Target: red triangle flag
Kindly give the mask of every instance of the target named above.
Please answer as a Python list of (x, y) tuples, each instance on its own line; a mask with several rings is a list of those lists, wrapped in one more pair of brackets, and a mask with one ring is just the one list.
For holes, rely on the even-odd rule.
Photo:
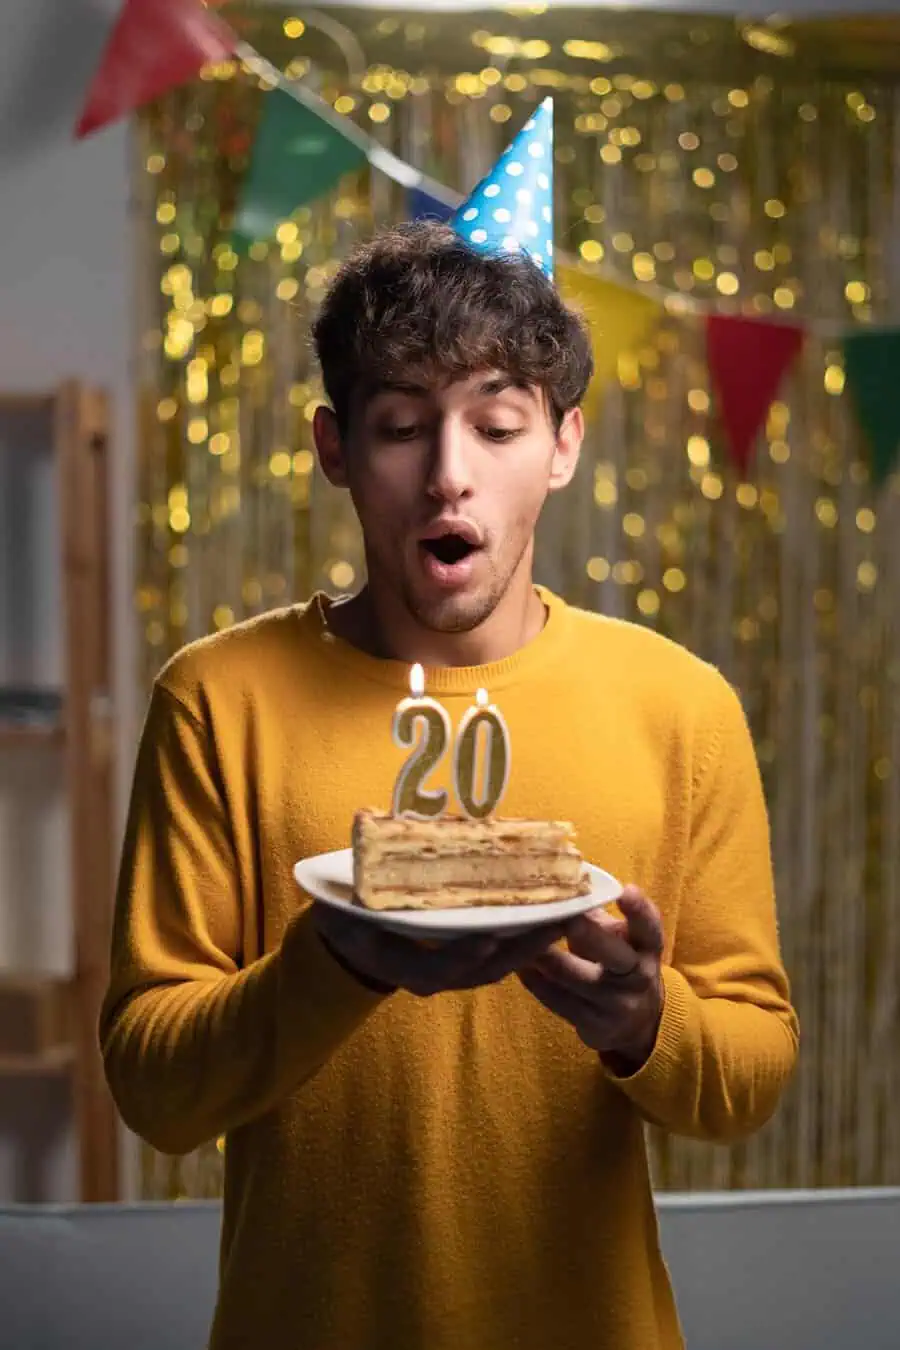
[(735, 464), (741, 473), (747, 472), (756, 438), (762, 428), (786, 370), (801, 350), (805, 332), (800, 326), (736, 316), (712, 315), (706, 319), (707, 359), (711, 379), (717, 398), (717, 411)]
[(127, 0), (117, 19), (89, 90), (84, 108), (76, 128), (76, 138), (82, 138), (195, 77), (205, 64), (223, 62), (234, 53), (237, 37), (224, 21), (208, 11), (199, 0)]

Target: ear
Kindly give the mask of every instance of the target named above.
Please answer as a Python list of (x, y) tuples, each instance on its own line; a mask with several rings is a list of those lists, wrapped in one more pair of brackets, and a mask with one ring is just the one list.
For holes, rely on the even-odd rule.
[(555, 492), (567, 486), (573, 477), (577, 466), (584, 435), (584, 418), (581, 409), (577, 407), (568, 411), (564, 416), (557, 434), (556, 443), (551, 464), (549, 490)]
[(334, 487), (347, 487), (347, 478), (344, 445), (335, 413), (329, 407), (322, 405), (317, 408), (313, 420), (313, 436), (320, 465), (327, 479)]

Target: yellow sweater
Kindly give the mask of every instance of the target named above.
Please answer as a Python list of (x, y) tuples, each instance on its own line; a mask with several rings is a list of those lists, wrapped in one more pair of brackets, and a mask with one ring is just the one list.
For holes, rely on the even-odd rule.
[(544, 591), (549, 620), (541, 634), (518, 654), (485, 667), (429, 670), (428, 688), (457, 722), (483, 684), (508, 719), (512, 749), (511, 780), (502, 810), (511, 815), (572, 818), (586, 857), (644, 889), (661, 909), (666, 931), (665, 1007), (655, 1052), (638, 1074), (620, 1081), (512, 976), (499, 986), (422, 1001), (401, 993), (383, 997), (355, 982), (321, 947), (291, 873), (296, 859), (347, 845), (355, 807), (388, 804), (402, 753), (390, 739), (391, 713), (407, 686), (407, 667), (367, 657), (327, 633), (318, 601), (263, 617), (186, 648), (163, 671), (154, 689), (139, 753), (120, 876), (110, 986), (100, 1025), (109, 1081), (126, 1123), (163, 1152), (183, 1153), (224, 1132), (227, 1136), (220, 1296), (210, 1345), (218, 1350), (669, 1350), (682, 1343), (657, 1233), (641, 1127), (648, 1120), (679, 1134), (727, 1142), (759, 1127), (772, 1114), (796, 1056), (797, 1028), (778, 948), (766, 815), (753, 750), (738, 699), (716, 670), (647, 630), (573, 609)]

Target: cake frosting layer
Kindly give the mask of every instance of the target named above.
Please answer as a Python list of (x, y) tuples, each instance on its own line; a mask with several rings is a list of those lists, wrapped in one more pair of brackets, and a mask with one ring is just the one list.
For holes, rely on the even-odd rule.
[(369, 810), (357, 812), (353, 830), (354, 889), (358, 903), (373, 909), (453, 908), (471, 906), (546, 903), (585, 893), (583, 860), (574, 843), (572, 826), (566, 822), (490, 818), (478, 820), (462, 816), (445, 816), (425, 821), (405, 816), (392, 816)]

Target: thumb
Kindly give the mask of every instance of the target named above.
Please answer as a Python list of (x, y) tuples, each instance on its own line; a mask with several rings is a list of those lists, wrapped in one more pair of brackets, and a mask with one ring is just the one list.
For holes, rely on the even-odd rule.
[(664, 936), (660, 913), (655, 905), (636, 886), (627, 886), (616, 903), (628, 924), (628, 940), (635, 951), (656, 956), (663, 954)]

